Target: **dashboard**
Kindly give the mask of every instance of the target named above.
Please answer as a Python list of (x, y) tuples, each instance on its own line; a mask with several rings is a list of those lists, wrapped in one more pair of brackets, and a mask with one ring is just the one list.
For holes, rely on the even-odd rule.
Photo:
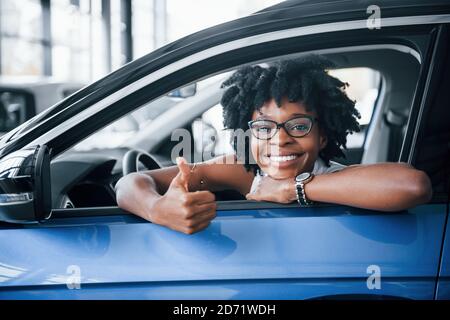
[[(129, 148), (116, 148), (112, 149), (100, 149), (89, 151), (69, 151), (53, 159), (51, 163), (52, 208), (57, 209), (82, 208), (109, 207), (117, 205), (115, 193), (115, 186), (118, 180), (123, 176), (122, 169), (122, 160)], [(217, 201), (238, 200), (246, 200), (239, 192), (233, 190), (223, 190), (214, 192)], [(163, 167), (173, 165), (171, 161), (161, 154), (151, 154)], [(139, 162), (139, 171), (146, 170), (145, 166)]]
[(68, 152), (54, 159), (51, 164), (52, 208), (70, 208), (93, 207), (116, 206), (114, 186), (122, 176), (122, 161), (123, 155), (129, 150), (125, 148), (97, 150), (86, 152)]

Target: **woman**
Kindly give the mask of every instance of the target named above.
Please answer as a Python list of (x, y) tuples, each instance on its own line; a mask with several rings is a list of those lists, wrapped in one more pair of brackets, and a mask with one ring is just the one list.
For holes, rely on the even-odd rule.
[(189, 234), (197, 232), (207, 227), (216, 214), (214, 191), (234, 189), (250, 200), (286, 203), (297, 201), (302, 205), (318, 202), (325, 202), (383, 211), (393, 211), (402, 210), (429, 201), (432, 192), (430, 181), (426, 174), (403, 163), (384, 163), (369, 165), (344, 166), (329, 160), (343, 155), (341, 148), (346, 146), (346, 135), (359, 130), (357, 119), (359, 115), (354, 102), (349, 99), (345, 92), (346, 84), (328, 74), (326, 70), (332, 66), (330, 62), (319, 56), (311, 56), (298, 60), (284, 60), (265, 68), (258, 66), (244, 67), (233, 74), (222, 86), (227, 88), (221, 101), (224, 111), (224, 124), (227, 129), (251, 130), (250, 146), (251, 154), (242, 160), (238, 142), (234, 141), (235, 154), (220, 157), (201, 163), (189, 164), (182, 158), (177, 158), (177, 166), (130, 174), (120, 179), (116, 186), (118, 206), (154, 223)]

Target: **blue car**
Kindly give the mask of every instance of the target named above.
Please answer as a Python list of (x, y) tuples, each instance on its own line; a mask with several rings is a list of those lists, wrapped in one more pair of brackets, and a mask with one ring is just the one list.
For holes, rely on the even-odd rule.
[[(450, 172), (450, 3), (446, 1), (379, 1), (375, 7), (370, 1), (286, 1), (251, 15), (195, 33), (156, 50), (80, 90), (4, 135), (0, 140), (0, 299), (406, 299), (450, 299), (450, 227), (448, 223)], [(262, 64), (285, 57), (297, 57), (317, 52), (335, 62), (338, 68), (331, 71), (349, 82), (363, 116), (360, 133), (350, 137), (345, 159), (335, 161), (348, 164), (402, 161), (426, 172), (432, 180), (433, 196), (431, 202), (404, 211), (387, 213), (329, 204), (318, 204), (301, 208), (297, 205), (248, 201), (229, 190), (216, 192), (217, 216), (207, 229), (189, 236), (149, 222), (117, 208), (114, 190), (115, 183), (126, 173), (172, 165), (173, 153), (180, 144), (177, 128), (191, 134), (194, 146), (188, 154), (195, 158), (229, 152), (228, 137), (221, 127), (220, 82), (231, 72), (244, 65)]]

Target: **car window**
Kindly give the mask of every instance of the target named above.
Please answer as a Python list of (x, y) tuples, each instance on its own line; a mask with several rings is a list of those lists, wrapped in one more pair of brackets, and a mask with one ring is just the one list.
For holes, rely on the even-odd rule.
[(156, 118), (176, 105), (182, 99), (165, 96), (155, 101), (148, 103), (131, 113), (117, 120), (106, 127), (98, 131), (86, 139), (82, 141), (73, 147), (73, 150), (78, 151), (87, 151), (95, 149), (105, 149), (116, 148), (122, 145), (126, 141), (134, 136), (134, 135), (147, 126)]
[[(177, 127), (189, 130), (193, 140), (192, 159), (204, 159), (203, 155), (219, 156), (233, 151), (230, 142), (230, 132), (223, 127), (222, 107), (219, 102), (221, 95), (219, 88), (221, 84), (235, 69), (200, 79), (196, 82), (196, 92), (192, 97), (184, 98), (177, 97), (179, 90), (175, 90), (176, 95), (169, 93), (145, 104), (134, 111), (119, 119), (80, 142), (71, 149), (75, 151), (86, 151), (98, 149), (112, 149), (125, 146), (138, 148), (161, 155), (165, 162), (171, 159), (171, 149), (176, 144), (171, 137), (173, 123), (179, 123)], [(347, 95), (356, 102), (356, 107), (361, 115), (360, 121), (361, 131), (347, 136), (347, 150), (343, 150), (347, 157), (335, 159), (344, 164), (366, 163), (383, 161), (387, 160), (386, 151), (386, 137), (381, 137), (388, 129), (378, 129), (372, 134), (370, 144), (366, 143), (376, 104), (380, 96), (382, 79), (382, 73), (374, 68), (359, 66), (329, 70), (330, 74), (349, 84), (346, 89)], [(388, 102), (394, 105), (394, 97), (402, 98), (402, 105), (396, 103), (395, 107), (401, 107), (405, 118), (408, 114), (413, 91), (408, 89), (400, 94), (396, 92)], [(410, 79), (411, 89), (418, 74), (414, 66), (414, 79)], [(202, 99), (202, 96), (214, 96), (210, 92), (216, 92), (214, 99)], [(374, 119), (378, 122), (377, 126), (385, 126), (380, 119)], [(153, 144), (144, 141), (159, 140)], [(389, 51), (388, 58), (393, 54)], [(395, 59), (402, 58), (395, 55)], [(172, 108), (174, 112), (168, 113)], [(379, 112), (384, 113), (385, 109)]]
[[(72, 148), (75, 151), (87, 151), (97, 149), (110, 149), (119, 147), (134, 140), (140, 134), (144, 134), (153, 121), (162, 116), (164, 113), (173, 108), (177, 109), (182, 109), (182, 105), (189, 103), (190, 99), (212, 91), (210, 90), (212, 84), (215, 88), (228, 73), (212, 76), (194, 83), (195, 89), (193, 91), (193, 84), (175, 90), (155, 100), (148, 102), (141, 107), (127, 115), (117, 120), (106, 127), (98, 131)], [(188, 96), (180, 97), (180, 92), (188, 93)]]
[(373, 113), (376, 101), (378, 97), (380, 88), (381, 76), (379, 72), (373, 69), (361, 67), (359, 68), (347, 68), (330, 70), (329, 73), (344, 82), (348, 83), (349, 85), (346, 90), (348, 97), (356, 102), (355, 106), (361, 116), (359, 123), (361, 127), (361, 131), (348, 136), (347, 141), (347, 148), (359, 148), (363, 147), (364, 139), (367, 132), (367, 128), (370, 123)]
[[(175, 129), (187, 129), (193, 138), (192, 153), (193, 159), (205, 160), (202, 154), (217, 156), (231, 152), (230, 133), (223, 128), (222, 109), (219, 102), (222, 94), (220, 85), (238, 66), (234, 68), (207, 76), (145, 103), (139, 108), (96, 132), (70, 149), (76, 151), (86, 151), (98, 149), (112, 149), (122, 147), (132, 147), (161, 155), (166, 163), (172, 158), (172, 149), (175, 143), (172, 136)], [(407, 119), (409, 113), (420, 66), (420, 62), (412, 55), (393, 49), (382, 49), (364, 51), (350, 52), (345, 59), (349, 61), (355, 58), (358, 62), (353, 66), (329, 70), (330, 74), (349, 84), (346, 91), (350, 98), (356, 102), (356, 107), (361, 115), (361, 132), (347, 136), (347, 150), (344, 150), (345, 158), (335, 159), (344, 164), (371, 163), (386, 161), (395, 157), (398, 152), (389, 151), (390, 140), (401, 141), (403, 131), (390, 129), (390, 124), (384, 120), (385, 114), (391, 111), (401, 115), (402, 119)], [(197, 87), (189, 97), (179, 98), (182, 89), (193, 84)], [(385, 100), (381, 99), (383, 83), (387, 78), (388, 93)], [(257, 62), (261, 65), (275, 61), (280, 57)], [(347, 62), (341, 63), (339, 54), (336, 59), (336, 65), (350, 64)], [(376, 105), (381, 105), (375, 117)], [(395, 151), (400, 148), (394, 146)], [(406, 121), (401, 126), (405, 127)]]
[[(67, 151), (72, 151), (80, 158), (79, 151), (98, 152), (99, 158), (103, 155), (109, 159), (113, 156), (117, 160), (108, 185), (113, 185), (121, 177), (120, 160), (128, 149), (144, 150), (149, 153), (163, 166), (173, 166), (175, 157), (182, 155), (189, 162), (198, 162), (207, 160), (211, 157), (233, 153), (231, 142), (232, 130), (225, 130), (223, 124), (223, 111), (220, 101), (224, 91), (221, 85), (236, 69), (245, 65), (236, 65), (231, 68), (185, 83), (178, 89), (167, 92), (155, 99), (145, 102), (138, 108), (96, 132)], [(406, 118), (410, 112), (420, 69), (420, 61), (414, 56), (399, 50), (383, 48), (374, 52), (370, 50), (349, 51), (342, 60), (342, 51), (335, 54), (331, 53), (326, 56), (338, 65), (342, 62), (345, 67), (329, 71), (332, 75), (349, 84), (345, 91), (354, 102), (361, 115), (360, 123), (362, 128), (360, 135), (348, 135), (348, 149), (343, 151), (348, 162), (341, 161), (341, 158), (335, 160), (343, 164), (364, 163), (374, 163), (387, 161), (391, 138), (390, 128), (384, 116), (390, 111), (394, 111)], [(67, 193), (72, 202), (77, 198), (74, 194), (85, 198), (85, 183), (91, 183), (92, 175), (80, 182)], [(196, 83), (196, 89), (190, 97), (180, 98), (183, 88)], [(94, 207), (98, 205), (96, 201), (74, 202), (75, 207)], [(274, 57), (270, 59), (249, 63), (263, 65), (278, 60), (283, 57)], [(216, 198), (229, 201), (237, 200), (235, 195), (227, 195)], [(187, 133), (188, 138), (176, 135), (179, 131)], [(108, 202), (113, 206), (114, 200), (110, 194)], [(183, 149), (183, 144), (187, 144), (189, 149)], [(138, 169), (143, 170), (145, 166), (141, 164)], [(397, 130), (394, 135), (403, 133)], [(299, 58), (306, 53), (299, 53)], [(352, 64), (353, 59), (357, 62)]]
[(195, 152), (198, 154), (212, 153), (210, 154), (217, 156), (232, 153), (233, 149), (230, 143), (231, 134), (229, 130), (225, 130), (223, 123), (223, 109), (222, 105), (218, 104), (205, 112), (192, 123), (192, 131), (193, 135)]

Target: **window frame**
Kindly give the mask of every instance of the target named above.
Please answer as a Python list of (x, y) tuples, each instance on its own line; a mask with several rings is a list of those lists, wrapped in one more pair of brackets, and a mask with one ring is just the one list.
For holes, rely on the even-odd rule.
[[(400, 160), (411, 164), (419, 169), (426, 171), (423, 159), (423, 152), (419, 153), (424, 143), (429, 126), (434, 117), (443, 112), (448, 105), (447, 103), (439, 105), (435, 104), (435, 100), (446, 90), (440, 87), (441, 83), (445, 81), (441, 78), (445, 76), (445, 68), (449, 68), (449, 53), (448, 40), (450, 36), (450, 23), (439, 25), (433, 35), (433, 48), (432, 52), (427, 58), (425, 71), (421, 75), (417, 88), (417, 92), (414, 99), (412, 108), (417, 114), (416, 118), (410, 116), (400, 156)], [(445, 174), (443, 186), (445, 188), (436, 192), (433, 184), (433, 196), (430, 203), (450, 203), (450, 171), (444, 169), (441, 174)], [(447, 157), (450, 157), (449, 141), (442, 143), (441, 148), (447, 147)], [(446, 114), (449, 114), (447, 109)], [(439, 156), (442, 157), (445, 153)]]
[[(295, 203), (286, 205), (263, 202), (254, 202), (237, 200), (239, 201), (219, 201), (217, 211), (238, 210), (249, 210), (274, 208), (296, 208), (299, 206)], [(84, 216), (97, 215), (116, 215), (127, 214), (127, 212), (117, 207), (97, 207), (93, 208), (58, 209), (53, 209), (53, 217), (71, 217), (80, 214)], [(242, 61), (238, 63), (234, 61), (241, 60), (248, 48), (241, 49), (244, 54), (239, 54), (236, 60), (234, 60), (229, 57), (228, 63), (233, 63), (233, 67), (229, 66), (225, 68), (221, 65), (213, 67), (213, 72), (208, 72), (208, 77), (219, 72), (224, 72), (237, 66), (242, 65)], [(177, 82), (171, 77), (176, 77), (182, 70), (171, 75), (169, 79), (180, 86), (192, 81), (193, 69), (199, 69), (198, 63), (188, 66), (188, 70), (184, 69), (192, 77), (187, 80), (185, 76), (182, 82)], [(136, 99), (131, 93), (129, 98), (133, 99), (134, 108), (131, 110), (135, 110), (145, 102), (141, 99)], [(177, 87), (173, 84), (170, 86), (166, 85), (162, 85), (164, 88), (160, 95), (166, 94), (164, 92), (169, 92)], [(214, 63), (207, 63), (211, 59), (207, 59), (201, 62), (206, 65), (214, 66)], [(153, 85), (155, 88), (160, 81), (167, 80), (167, 77), (156, 81)], [(257, 59), (259, 61), (269, 59), (274, 56), (273, 54), (268, 57)], [(313, 207), (322, 206), (334, 206), (330, 204), (322, 204), (316, 205)], [(278, 43), (279, 39), (277, 41), (266, 43), (266, 45)], [(307, 51), (300, 48), (294, 51), (299, 52)], [(317, 44), (314, 44), (315, 48), (310, 50), (318, 51)], [(251, 62), (247, 61), (245, 63), (257, 63), (253, 58)], [(220, 59), (222, 55), (219, 55), (213, 58), (221, 60)], [(330, 46), (328, 42), (328, 48), (332, 47), (336, 47), (336, 44)], [(429, 52), (429, 47), (425, 46), (426, 52)], [(66, 135), (60, 135), (59, 139), (63, 138)], [(293, 42), (295, 38), (288, 41), (289, 42)], [(411, 111), (411, 117), (414, 117), (413, 113)], [(140, 89), (136, 93), (142, 92)], [(322, 38), (321, 43), (325, 42)], [(232, 55), (232, 53), (228, 53), (227, 55)], [(116, 114), (115, 116), (116, 120), (118, 117)], [(426, 34), (425, 38), (430, 34)], [(338, 42), (342, 43), (342, 39)], [(197, 77), (197, 79), (201, 79), (201, 77)], [(176, 78), (179, 80), (180, 76)], [(419, 52), (423, 53), (420, 49)], [(279, 48), (279, 46), (273, 46)]]

